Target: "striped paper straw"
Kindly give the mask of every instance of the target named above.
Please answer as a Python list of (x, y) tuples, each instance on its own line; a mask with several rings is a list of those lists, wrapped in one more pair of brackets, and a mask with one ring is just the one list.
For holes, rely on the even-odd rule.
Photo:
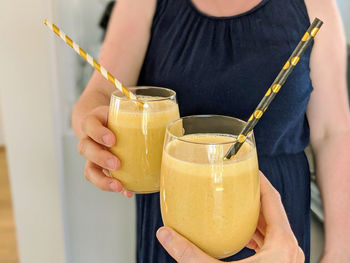
[(45, 19), (44, 24), (48, 26), (51, 30), (71, 47), (77, 53), (86, 61), (99, 72), (103, 75), (103, 77), (109, 81), (128, 98), (136, 100), (136, 96), (125, 87), (110, 73), (102, 66), (91, 56), (85, 51), (63, 32), (54, 24), (50, 23), (47, 19)]
[(253, 129), (266, 110), (285, 82), (288, 77), (291, 73), (310, 44), (316, 35), (323, 23), (320, 19), (316, 18), (315, 19), (308, 29), (295, 49), (270, 87), (267, 91), (265, 95), (258, 105), (246, 124), (237, 138), (236, 142), (232, 145), (226, 154), (224, 159), (230, 159), (235, 156), (241, 147), (253, 130)]

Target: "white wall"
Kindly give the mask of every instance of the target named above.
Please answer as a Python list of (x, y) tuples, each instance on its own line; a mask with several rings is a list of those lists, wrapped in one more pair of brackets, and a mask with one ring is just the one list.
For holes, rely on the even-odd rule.
[[(101, 43), (102, 31), (99, 27), (99, 21), (106, 4), (110, 0), (61, 0), (56, 2), (55, 11), (56, 14), (54, 22), (69, 36), (91, 55), (97, 59)], [(60, 92), (61, 91), (60, 102), (62, 113), (62, 133), (70, 132), (71, 128), (71, 111), (77, 99), (86, 85), (93, 71), (92, 67), (87, 63), (62, 41), (55, 37), (57, 56), (57, 69)]]
[[(5, 142), (3, 130), (3, 125), (2, 108), (0, 103), (0, 146), (0, 147), (5, 145)], [(0, 101), (1, 103), (1, 91), (0, 93)]]
[(51, 75), (52, 61), (52, 43), (48, 40), (47, 29), (43, 24), (43, 19), (52, 14), (52, 0), (33, 0), (29, 1), (17, 0), (0, 0), (0, 30), (2, 37), (0, 43), (0, 53), (1, 61), (0, 65), (1, 83), (1, 105), (3, 112), (3, 120), (8, 156), (10, 179), (16, 224), (17, 237), (20, 261), (22, 263), (60, 263), (65, 262), (65, 258), (60, 188), (60, 181), (58, 175), (58, 169), (57, 152), (55, 140), (55, 126), (53, 110), (53, 99)]
[[(85, 180), (83, 174), (85, 161), (76, 151), (77, 139), (73, 136), (70, 125), (71, 110), (77, 98), (89, 79), (92, 72), (91, 67), (77, 55), (62, 41), (49, 32), (48, 36), (53, 38), (56, 44), (57, 58), (58, 88), (57, 92), (60, 102), (61, 116), (61, 130), (63, 157), (62, 163), (63, 195), (66, 259), (70, 263), (94, 263), (99, 262), (108, 263), (121, 262), (130, 263), (135, 262), (136, 241), (135, 225), (135, 200), (123, 198), (120, 194), (103, 192)], [(103, 11), (108, 0), (60, 0), (57, 4), (55, 23), (83, 48), (94, 57), (97, 58), (102, 36), (102, 32), (98, 25)]]
[(339, 9), (341, 13), (345, 28), (345, 31), (347, 38), (348, 43), (350, 44), (350, 1), (348, 0), (337, 0), (337, 2)]

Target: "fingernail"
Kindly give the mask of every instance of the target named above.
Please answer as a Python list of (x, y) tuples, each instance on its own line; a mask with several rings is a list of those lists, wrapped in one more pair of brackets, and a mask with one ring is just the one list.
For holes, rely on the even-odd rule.
[(127, 192), (128, 191), (124, 189), (120, 192), (126, 197), (128, 197)]
[(105, 169), (102, 170), (104, 174), (108, 177), (112, 177), (109, 171)]
[(120, 192), (122, 189), (121, 185), (116, 182), (112, 182), (108, 184), (110, 185), (109, 186), (111, 190), (111, 191), (116, 192)]
[(106, 163), (109, 169), (110, 168), (111, 170), (115, 170), (116, 168), (117, 163), (116, 162), (113, 158), (109, 159), (108, 159)]
[(105, 145), (110, 146), (112, 143), (112, 141), (109, 135), (107, 134), (103, 136), (102, 139)]
[(160, 228), (157, 232), (156, 234), (158, 239), (162, 244), (163, 246), (168, 247), (168, 244), (171, 239), (171, 235), (170, 231), (165, 228)]

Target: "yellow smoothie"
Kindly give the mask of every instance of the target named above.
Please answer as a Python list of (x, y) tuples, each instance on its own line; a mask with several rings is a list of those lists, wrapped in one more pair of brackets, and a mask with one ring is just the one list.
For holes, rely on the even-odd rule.
[[(164, 225), (172, 228), (195, 244), (204, 251), (214, 257), (221, 258), (230, 256), (241, 250), (248, 242), (255, 231), (260, 209), (260, 194), (257, 157), (255, 148), (250, 142), (245, 142), (234, 160), (222, 161), (224, 156), (234, 139), (233, 137), (217, 134), (198, 134), (196, 135), (186, 135), (168, 143), (164, 148), (161, 172), (161, 209)], [(215, 143), (220, 145), (210, 145), (202, 143)]]
[(126, 100), (111, 100), (111, 102), (108, 119), (108, 128), (113, 131), (117, 138), (115, 146), (111, 147), (110, 151), (117, 156), (121, 161), (121, 169), (111, 172), (112, 176), (121, 181), (123, 185), (127, 190), (139, 193), (150, 193), (159, 191), (160, 169), (163, 144), (165, 133), (165, 129), (168, 123), (180, 117), (177, 102), (154, 97), (141, 97), (145, 104), (141, 106), (134, 101)]

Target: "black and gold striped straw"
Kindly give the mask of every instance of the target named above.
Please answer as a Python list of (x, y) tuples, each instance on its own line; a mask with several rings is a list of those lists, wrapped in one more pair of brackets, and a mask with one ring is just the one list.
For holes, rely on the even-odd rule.
[(301, 57), (307, 49), (316, 35), (323, 23), (320, 19), (316, 18), (314, 20), (291, 55), (274, 81), (267, 91), (265, 95), (258, 105), (239, 135), (236, 142), (232, 145), (226, 154), (225, 159), (230, 159), (235, 156), (252, 131), (255, 126), (279, 91), (292, 71), (299, 61)]
[(99, 72), (101, 73), (103, 77), (109, 81), (119, 90), (127, 97), (131, 99), (136, 100), (136, 96), (125, 87), (123, 86), (121, 82), (117, 79), (109, 72), (102, 66), (90, 55), (85, 51), (77, 44), (62, 31), (54, 24), (50, 23), (47, 19), (45, 19), (44, 24), (46, 25), (58, 36), (86, 61)]

